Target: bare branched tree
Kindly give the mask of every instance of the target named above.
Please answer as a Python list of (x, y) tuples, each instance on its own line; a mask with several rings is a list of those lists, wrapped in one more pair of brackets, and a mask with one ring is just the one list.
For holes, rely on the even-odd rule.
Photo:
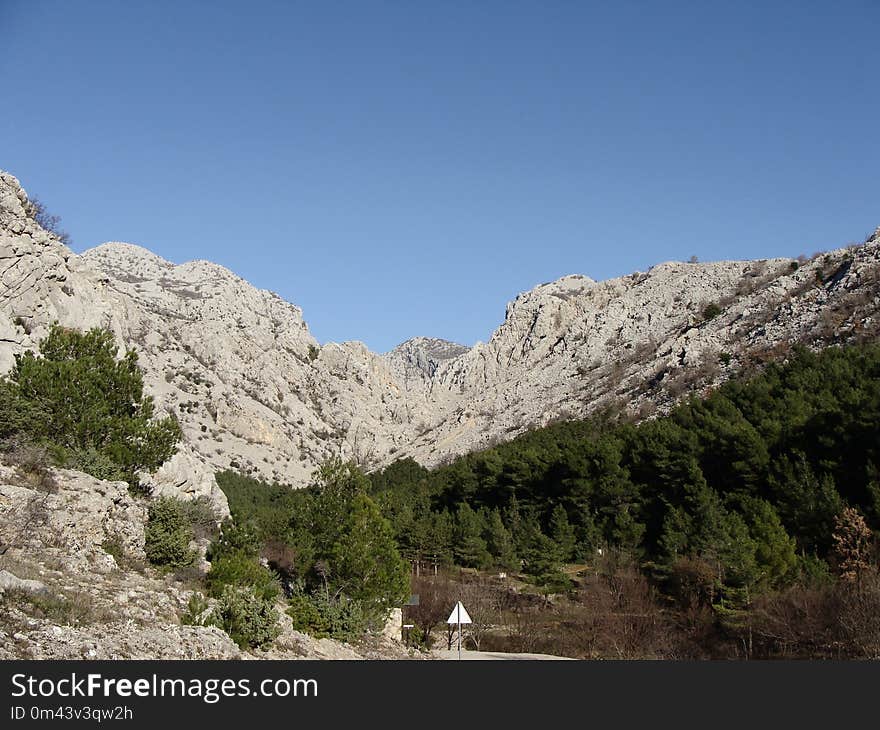
[(45, 206), (38, 198), (35, 197), (29, 200), (30, 206), (29, 215), (45, 230), (52, 234), (62, 243), (69, 246), (72, 242), (69, 233), (60, 228), (61, 217), (50, 213)]

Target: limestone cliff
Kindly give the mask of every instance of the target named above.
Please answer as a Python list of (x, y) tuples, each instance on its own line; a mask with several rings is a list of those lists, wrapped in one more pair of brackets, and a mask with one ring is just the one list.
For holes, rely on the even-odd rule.
[(156, 489), (218, 496), (209, 472), (230, 466), (301, 486), (319, 461), (336, 452), (371, 468), (409, 454), (428, 466), (555, 419), (581, 416), (613, 402), (643, 417), (666, 408), (684, 393), (714, 384), (745, 365), (780, 356), (794, 342), (817, 345), (877, 336), (880, 299), (880, 237), (803, 262), (781, 259), (703, 263), (667, 262), (628, 276), (598, 282), (581, 275), (568, 276), (521, 294), (507, 305), (505, 320), (486, 341), (470, 348), (436, 339), (414, 338), (382, 356), (358, 342), (319, 344), (309, 331), (300, 309), (268, 291), (256, 288), (223, 267), (202, 260), (175, 265), (136, 245), (109, 242), (77, 256), (35, 222), (25, 194), (13, 176), (0, 173), (0, 368), (9, 368), (14, 353), (33, 347), (54, 320), (72, 327), (109, 326), (122, 346), (137, 347), (148, 388), (161, 409), (178, 415), (186, 438), (180, 454), (156, 476)]

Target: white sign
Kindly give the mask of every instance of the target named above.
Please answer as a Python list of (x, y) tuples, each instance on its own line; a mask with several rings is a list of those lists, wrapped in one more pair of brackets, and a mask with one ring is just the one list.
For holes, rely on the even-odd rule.
[(450, 624), (468, 624), (473, 623), (463, 604), (459, 601), (454, 608), (447, 622)]

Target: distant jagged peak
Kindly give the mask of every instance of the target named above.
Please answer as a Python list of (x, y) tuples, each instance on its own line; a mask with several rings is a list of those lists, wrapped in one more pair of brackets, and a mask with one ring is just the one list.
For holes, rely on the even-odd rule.
[(434, 375), (440, 367), (452, 362), (469, 352), (471, 348), (445, 339), (426, 337), (414, 337), (402, 343), (383, 356), (408, 390), (414, 385), (418, 388), (423, 387)]
[(419, 336), (411, 338), (398, 345), (385, 356), (404, 355), (419, 352), (434, 360), (443, 361), (456, 358), (470, 350), (468, 346), (440, 338), (424, 337)]

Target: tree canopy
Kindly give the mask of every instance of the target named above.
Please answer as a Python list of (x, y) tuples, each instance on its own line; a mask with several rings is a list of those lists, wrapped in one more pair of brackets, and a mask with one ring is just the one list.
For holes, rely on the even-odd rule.
[(15, 365), (0, 384), (0, 437), (20, 436), (50, 445), (59, 464), (90, 472), (101, 478), (123, 478), (136, 486), (138, 470), (154, 470), (173, 454), (181, 434), (179, 425), (173, 416), (157, 419), (153, 399), (143, 394), (143, 379), (134, 350), (128, 350), (120, 358), (112, 333), (101, 328), (83, 332), (54, 325), (40, 345), (38, 354), (30, 351), (15, 356)]

